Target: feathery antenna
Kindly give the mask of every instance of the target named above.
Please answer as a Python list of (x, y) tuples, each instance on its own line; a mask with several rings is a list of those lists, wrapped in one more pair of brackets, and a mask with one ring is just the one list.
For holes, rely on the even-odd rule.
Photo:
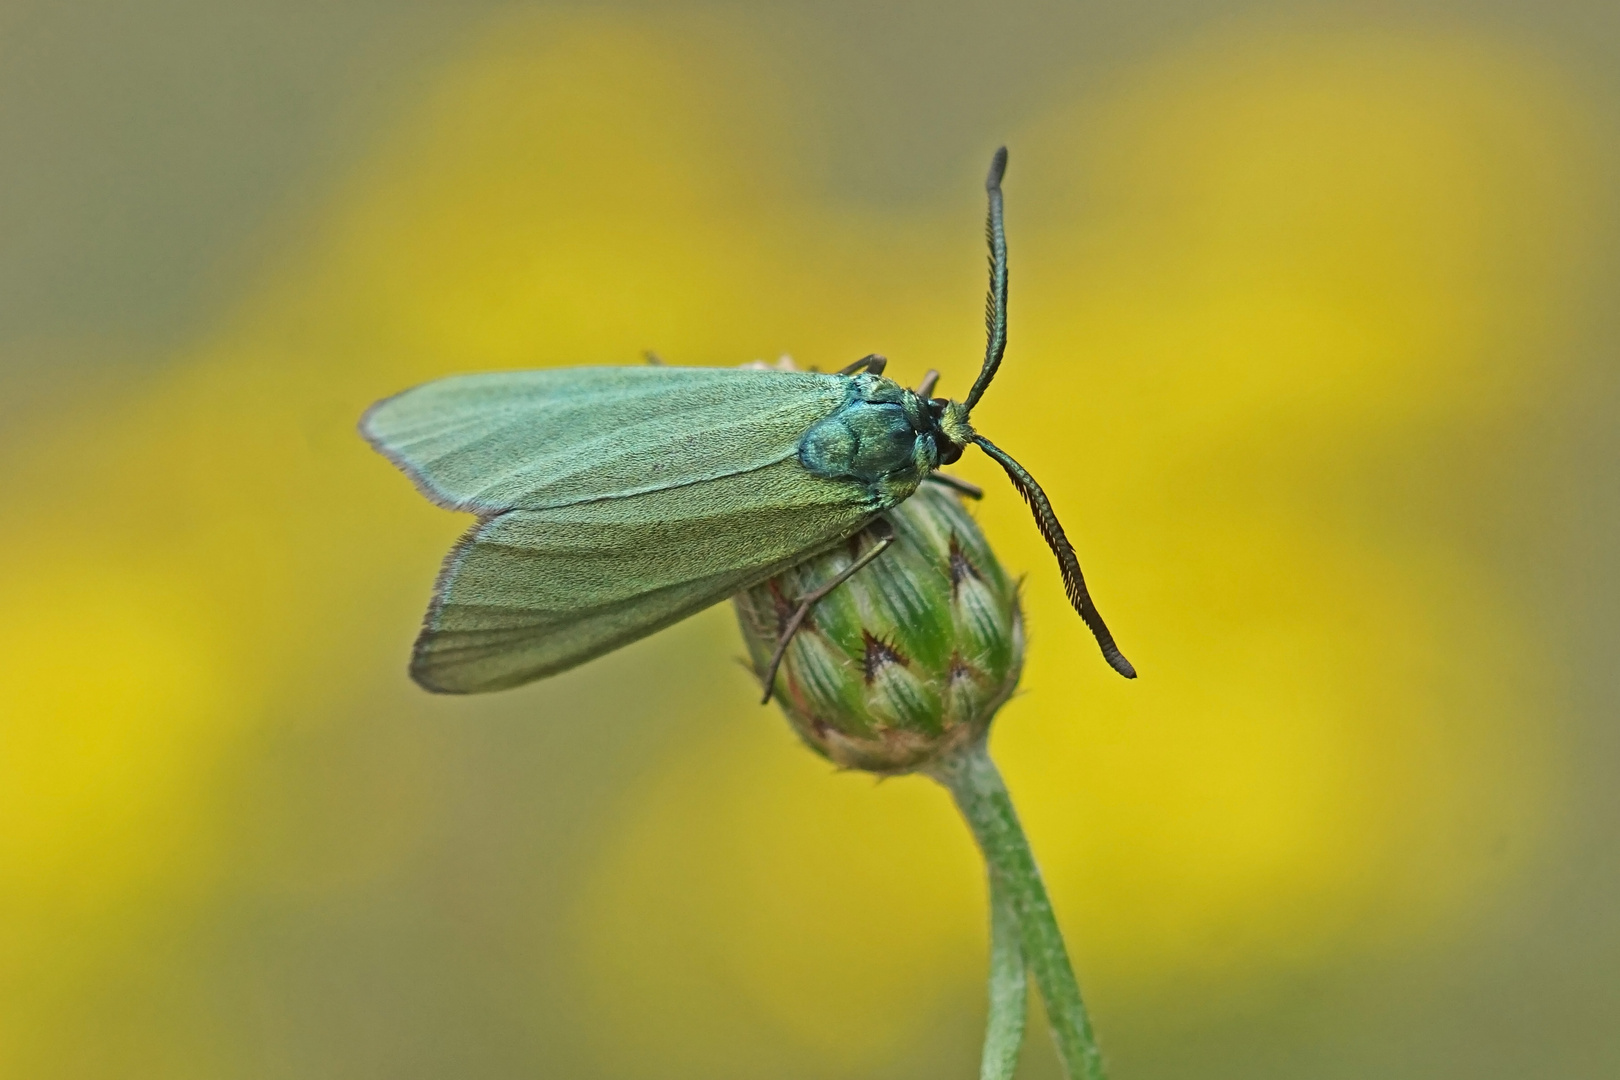
[(1137, 673), (1133, 665), (1123, 656), (1090, 597), (1075, 553), (1045, 494), (1030, 474), (1010, 456), (982, 436), (975, 434), (972, 439), (983, 451), (1000, 463), (1033, 511), (1039, 529), (1059, 562), (1067, 596), (1096, 639), (1107, 662), (1125, 678), (1135, 678)]
[(970, 413), (992, 380), (1004, 355), (1007, 338), (1008, 263), (1003, 214), (1003, 201), (1001, 186), (1007, 163), (1007, 149), (1003, 146), (994, 154), (986, 181), (989, 204), (986, 227), (986, 233), (989, 249), (989, 287), (986, 303), (987, 348), (981, 372), (963, 402)]

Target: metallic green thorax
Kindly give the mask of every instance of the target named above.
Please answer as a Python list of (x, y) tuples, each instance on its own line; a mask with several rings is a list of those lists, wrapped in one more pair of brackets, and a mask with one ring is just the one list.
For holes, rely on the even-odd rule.
[(799, 445), (799, 461), (811, 475), (829, 479), (854, 479), (870, 486), (874, 504), (896, 505), (915, 491), (919, 483), (941, 463), (935, 421), (928, 402), (888, 378), (870, 374), (850, 376), (846, 400), (836, 411), (809, 428)]

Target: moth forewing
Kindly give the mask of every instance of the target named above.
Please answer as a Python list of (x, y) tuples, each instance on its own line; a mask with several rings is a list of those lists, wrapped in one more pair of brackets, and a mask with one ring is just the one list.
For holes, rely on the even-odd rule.
[(413, 479), (428, 498), (447, 508), (486, 513), (518, 508), (535, 509), (689, 483), (758, 468), (794, 454), (805, 430), (837, 409), (847, 396), (846, 379), (820, 373), (671, 367), (579, 367), (452, 376), (413, 388), (375, 404), (361, 420), (362, 435)]

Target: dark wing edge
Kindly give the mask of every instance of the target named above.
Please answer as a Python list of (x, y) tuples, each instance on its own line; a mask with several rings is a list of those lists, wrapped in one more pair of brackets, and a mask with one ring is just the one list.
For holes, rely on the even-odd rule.
[[(381, 455), (405, 475), (420, 494), (440, 508), (454, 511), (480, 513), (480, 526), (485, 519), (503, 511), (480, 506), (468, 500), (454, 499), (433, 485), (428, 477), (402, 455), (388, 446), (382, 435), (373, 430), (372, 423), (374, 417), (384, 408), (417, 388), (410, 387), (375, 402), (363, 412), (357, 424), (357, 431), (372, 449)], [(441, 579), (445, 571), (441, 568)]]

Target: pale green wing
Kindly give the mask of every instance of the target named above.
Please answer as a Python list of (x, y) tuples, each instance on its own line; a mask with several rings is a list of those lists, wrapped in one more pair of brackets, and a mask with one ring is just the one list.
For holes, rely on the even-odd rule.
[(829, 374), (764, 370), (648, 366), (568, 368), (456, 376), (421, 385), (378, 403), (361, 420), (361, 432), (440, 506), (485, 514), (511, 509), (537, 509), (593, 499), (621, 497), (755, 469), (795, 455), (801, 434), (844, 402), (849, 381)]
[(863, 484), (815, 478), (791, 458), (759, 469), (669, 489), (535, 510), (518, 509), (484, 520), (463, 538), (447, 559), (412, 659), (412, 676), (425, 687), (441, 692), (468, 693), (508, 688), (570, 668), (654, 632), (757, 583), (861, 529), (879, 510)]
[(362, 433), (440, 505), (477, 512), (482, 519), (448, 555), (414, 653), (411, 673), (424, 687), (445, 692), (474, 692), (511, 687), (577, 665), (693, 614), (856, 532), (884, 507), (865, 484), (815, 477), (798, 463), (798, 447), (805, 431), (845, 402), (849, 382), (833, 375), (713, 368), (622, 367), (561, 369), (459, 376), (423, 385), (377, 404), (362, 419)]

